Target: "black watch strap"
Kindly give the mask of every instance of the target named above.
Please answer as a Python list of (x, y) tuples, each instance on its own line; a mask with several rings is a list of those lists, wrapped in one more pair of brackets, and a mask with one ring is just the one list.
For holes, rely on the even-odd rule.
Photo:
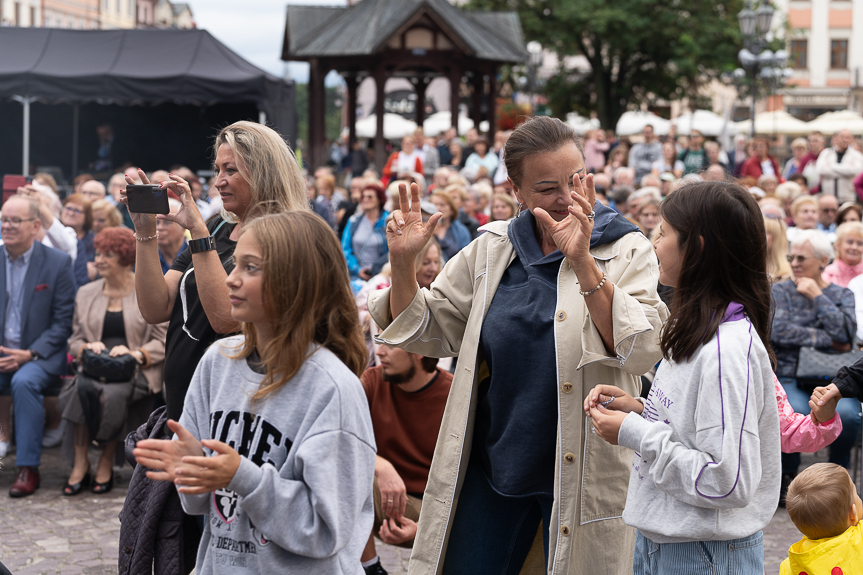
[(194, 254), (212, 250), (216, 250), (216, 242), (213, 236), (203, 238), (189, 241), (188, 243), (191, 253)]
[(33, 359), (33, 360), (37, 360), (41, 358), (40, 354), (34, 350), (33, 349), (29, 349), (31, 350), (27, 350), (30, 352)]

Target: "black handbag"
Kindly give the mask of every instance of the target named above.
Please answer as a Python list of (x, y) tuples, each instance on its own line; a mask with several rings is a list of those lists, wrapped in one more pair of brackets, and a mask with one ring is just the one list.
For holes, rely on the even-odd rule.
[(101, 383), (123, 383), (128, 382), (134, 378), (139, 365), (137, 360), (132, 355), (126, 354), (115, 357), (110, 357), (109, 352), (105, 350), (98, 354), (88, 349), (84, 349), (81, 355), (80, 368), (83, 374)]

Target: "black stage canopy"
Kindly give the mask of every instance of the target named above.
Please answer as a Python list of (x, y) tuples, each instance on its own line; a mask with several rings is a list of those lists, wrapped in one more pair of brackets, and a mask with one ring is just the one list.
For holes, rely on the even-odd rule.
[[(1, 27), (0, 33), (0, 102), (16, 101), (23, 127), (20, 142), (23, 148), (20, 166), (29, 169), (30, 104), (69, 106), (73, 110), (72, 131), (67, 152), (73, 159), (72, 172), (82, 167), (77, 160), (79, 107), (108, 106), (144, 106), (155, 130), (159, 124), (156, 111), (165, 106), (166, 116), (175, 116), (183, 110), (214, 108), (221, 111), (211, 116), (227, 122), (242, 119), (264, 120), (292, 142), (296, 137), (296, 118), (293, 83), (270, 75), (241, 58), (204, 30), (114, 30), (104, 31)], [(0, 108), (0, 121), (7, 135), (14, 115), (7, 104)], [(223, 113), (226, 105), (236, 105), (238, 117)], [(116, 111), (107, 114), (117, 133), (118, 115)], [(81, 132), (83, 143), (93, 138), (92, 131)], [(255, 106), (258, 114), (248, 118)], [(8, 141), (0, 146), (8, 152)]]

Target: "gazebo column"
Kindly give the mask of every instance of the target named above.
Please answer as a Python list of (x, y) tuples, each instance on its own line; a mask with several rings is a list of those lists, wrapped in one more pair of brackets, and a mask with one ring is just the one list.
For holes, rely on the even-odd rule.
[(489, 127), (488, 136), (490, 144), (493, 148), (496, 131), (496, 117), (497, 95), (497, 88), (496, 79), (497, 69), (495, 68), (490, 71), (489, 75), (488, 108), (487, 106)]
[(308, 109), (309, 113), (308, 124), (308, 168), (311, 173), (323, 163), (325, 155), (324, 148), (325, 126), (325, 101), (324, 72), (319, 59), (313, 57), (310, 61), (310, 71), (308, 89)]
[(350, 74), (344, 76), (347, 89), (347, 116), (346, 121), (348, 128), (349, 137), (348, 142), (348, 147), (351, 152), (357, 139), (356, 136), (356, 118), (358, 78), (354, 75)]
[(450, 74), (451, 92), (450, 96), (451, 96), (450, 106), (451, 110), (451, 125), (455, 130), (457, 135), (460, 135), (458, 127), (459, 101), (459, 92), (462, 76), (462, 72), (460, 68), (457, 67), (452, 69)]
[(473, 90), (472, 97), (471, 116), (474, 123), (474, 128), (478, 131), (480, 131), (480, 124), (482, 116), (482, 100), (484, 89), (484, 75), (478, 71), (474, 71), (472, 79), (472, 84)]
[(374, 148), (375, 158), (375, 163), (380, 174), (386, 163), (387, 158), (385, 156), (386, 152), (385, 148), (384, 127), (384, 107), (386, 78), (383, 67), (380, 67), (375, 70), (374, 76), (376, 84), (376, 100), (375, 104), (376, 124), (376, 131)]
[(412, 81), (415, 90), (416, 100), (415, 121), (418, 127), (422, 129), (425, 118), (426, 96), (427, 90), (430, 82), (430, 78), (424, 77), (419, 77)]

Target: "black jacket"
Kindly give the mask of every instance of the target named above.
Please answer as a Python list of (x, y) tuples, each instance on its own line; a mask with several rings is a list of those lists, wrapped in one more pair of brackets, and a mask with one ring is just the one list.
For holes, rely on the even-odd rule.
[(863, 402), (863, 358), (852, 365), (841, 368), (833, 382), (839, 390), (843, 398), (856, 398)]
[(186, 575), (194, 569), (198, 545), (201, 535), (195, 519), (184, 514), (179, 497), (173, 483), (165, 481), (155, 481), (145, 477), (146, 468), (137, 465), (132, 451), (139, 440), (150, 438), (159, 439), (170, 439), (173, 435), (166, 425), (167, 420), (166, 407), (161, 407), (152, 413), (147, 423), (128, 435), (125, 442), (125, 453), (127, 459), (134, 469), (124, 506), (120, 514), (121, 528), (119, 542), (119, 575)]

